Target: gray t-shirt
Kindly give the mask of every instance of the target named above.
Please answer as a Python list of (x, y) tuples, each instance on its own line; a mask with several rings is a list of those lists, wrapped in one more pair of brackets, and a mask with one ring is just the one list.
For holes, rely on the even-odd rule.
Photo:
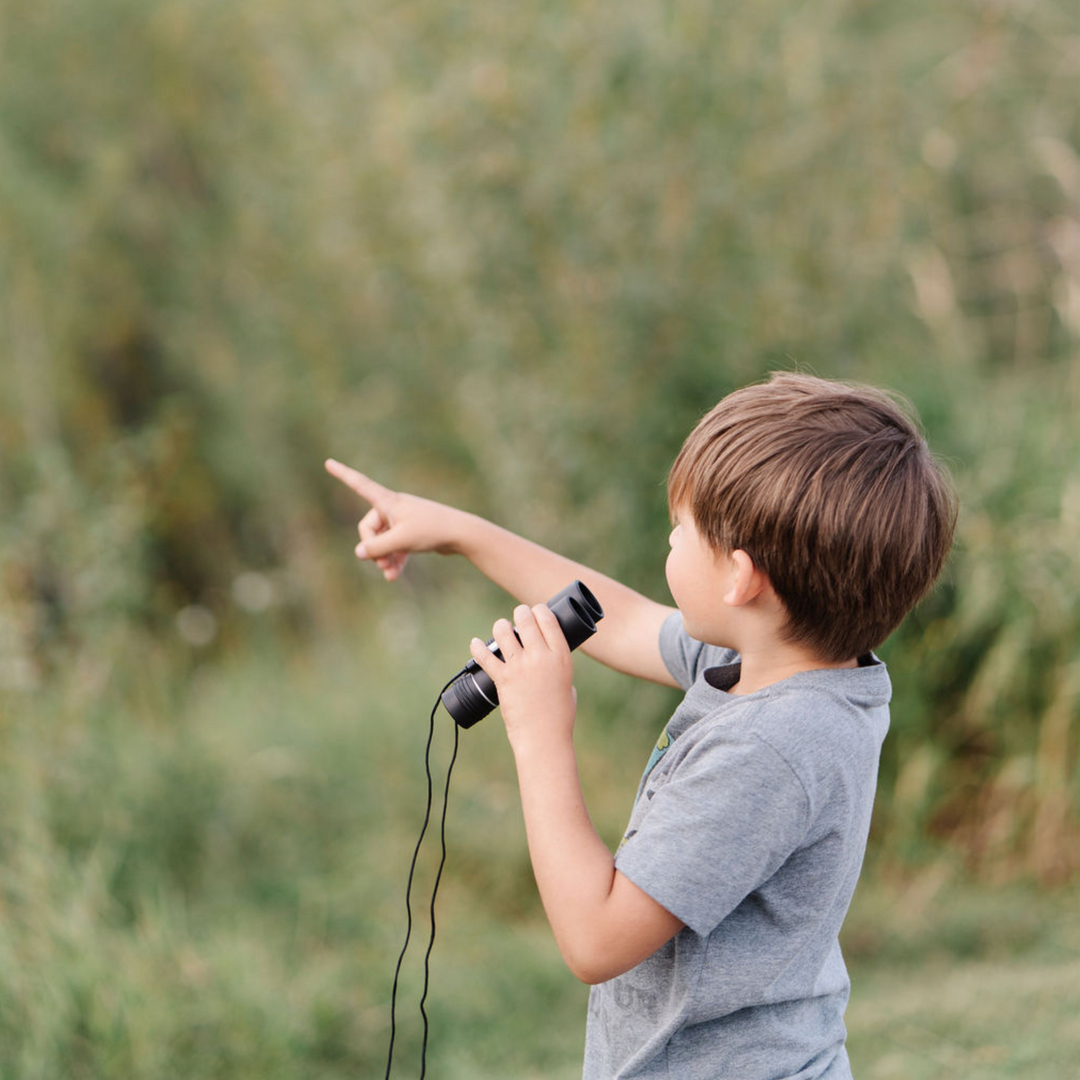
[(591, 990), (583, 1073), (585, 1080), (850, 1080), (843, 1020), (850, 985), (837, 938), (861, 868), (872, 809), (880, 748), (888, 726), (889, 679), (884, 664), (868, 654), (858, 668), (802, 672), (747, 696), (726, 692), (739, 678), (738, 654), (690, 639), (677, 612), (664, 624), (659, 641), (664, 661), (686, 695), (668, 723), (650, 759), (615, 864), (621, 872), (687, 925), (685, 929), (637, 967)]

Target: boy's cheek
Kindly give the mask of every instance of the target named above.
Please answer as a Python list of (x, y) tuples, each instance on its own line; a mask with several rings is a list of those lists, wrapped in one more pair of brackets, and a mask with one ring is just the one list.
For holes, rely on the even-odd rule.
[(674, 596), (673, 576), (675, 551), (672, 549), (668, 554), (665, 565), (665, 577), (670, 591)]

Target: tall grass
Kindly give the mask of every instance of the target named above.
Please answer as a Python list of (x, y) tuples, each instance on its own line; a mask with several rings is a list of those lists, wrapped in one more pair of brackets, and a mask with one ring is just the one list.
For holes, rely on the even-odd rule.
[[(759, 4), (528, 3), (510, 8), (224, 0), (0, 0), (0, 1062), (0, 1076), (294, 1076), (364, 1075), (377, 1067), (398, 882), (423, 787), (415, 768), (429, 692), (505, 601), (452, 561), (417, 561), (396, 591), (355, 570), (349, 537), (360, 508), (320, 472), (329, 453), (393, 483), (470, 507), (664, 598), (665, 471), (688, 428), (722, 393), (780, 367), (876, 382), (908, 394), (956, 479), (963, 505), (956, 551), (942, 585), (885, 646), (896, 690), (870, 858), (879, 880), (1067, 883), (1076, 876), (1080, 572), (1076, 337), (1079, 319), (1076, 13), (1057, 3)], [(558, 1075), (577, 1051), (524, 1024), (506, 1045), (485, 1041), (483, 1023), (520, 984), (523, 1010), (572, 1025), (579, 1015), (542, 936), (497, 725), (473, 733), (459, 772), (457, 863), (446, 889), (447, 919), (488, 939), (447, 959), (462, 1003), (440, 1030), (445, 1075)], [(582, 668), (583, 762), (597, 823), (613, 838), (667, 697)]]
[[(320, 648), (277, 650), (269, 646), (203, 671), (168, 713), (132, 705), (92, 718), (65, 712), (75, 704), (51, 700), (6, 713), (0, 823), (0, 1075), (38, 1080), (63, 1077), (291, 1080), (381, 1075), (388, 1045), (390, 980), (405, 927), (404, 884), (426, 794), (422, 760), (429, 702), (487, 605), (463, 593), (434, 611), (414, 596)], [(1002, 894), (965, 884), (939, 868), (904, 882), (878, 876), (861, 888), (844, 940), (856, 988), (849, 1018), (854, 1058), (870, 1076), (947, 1076), (943, 1061), (973, 1075), (1049, 1079), (1075, 1052), (1075, 891), (1041, 896), (1022, 884)], [(431, 1075), (460, 1080), (568, 1078), (579, 1074), (586, 992), (566, 973), (544, 922), (526, 856), (511, 757), (496, 718), (464, 733), (450, 794), (447, 868), (441, 891), (429, 998)], [(596, 826), (611, 844), (621, 834), (637, 774), (671, 694), (655, 687), (614, 714), (621, 679), (583, 659), (577, 662), (581, 710), (578, 739), (583, 781)], [(413, 888), (414, 936), (398, 999), (396, 1057), (401, 1075), (415, 1074), (420, 1050), (420, 959), (427, 941), (427, 908), (439, 846), (431, 835)], [(437, 790), (450, 753), (449, 718), (441, 714), (433, 752)], [(1010, 991), (1018, 979), (1040, 1008), (1033, 1012)], [(426, 648), (400, 648), (411, 632), (430, 642)], [(930, 1005), (929, 981), (952, 996)]]
[[(295, 7), (262, 0), (100, 0), (91, 6), (51, 2), (1, 7), (6, 92), (0, 101), (0, 272), (3, 276), (0, 674), (13, 689), (69, 680), (91, 702), (136, 684), (128, 659), (150, 631), (156, 660), (176, 676), (191, 662), (173, 630), (178, 611), (201, 660), (271, 622), (303, 633), (333, 631), (346, 616), (347, 528), (359, 509), (319, 473), (326, 453), (357, 461), (387, 480), (467, 505), (663, 596), (664, 472), (686, 430), (720, 394), (777, 366), (876, 381), (909, 394), (957, 479), (964, 507), (956, 556), (944, 586), (886, 650), (897, 674), (896, 734), (886, 761), (882, 827), (905, 858), (944, 836), (989, 873), (1033, 872), (1051, 881), (1072, 873), (1077, 685), (1076, 263), (1073, 19), (1057, 5), (760, 6), (527, 5), (509, 13), (432, 5)], [(439, 590), (442, 570), (422, 571), (424, 585)]]

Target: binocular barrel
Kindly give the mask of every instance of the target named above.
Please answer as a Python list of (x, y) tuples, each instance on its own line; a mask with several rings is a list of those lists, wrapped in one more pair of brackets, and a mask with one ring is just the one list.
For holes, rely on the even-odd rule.
[[(461, 673), (441, 695), (442, 702), (460, 728), (469, 728), (489, 714), (498, 705), (498, 695), (493, 681), (471, 658)], [(576, 648), (596, 632), (596, 623), (603, 618), (603, 610), (593, 594), (581, 581), (577, 580), (546, 602), (554, 614), (571, 650)], [(498, 658), (502, 655), (492, 639), (487, 645)]]

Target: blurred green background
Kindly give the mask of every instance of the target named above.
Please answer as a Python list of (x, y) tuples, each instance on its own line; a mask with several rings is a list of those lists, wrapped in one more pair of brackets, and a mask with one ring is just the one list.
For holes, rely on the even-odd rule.
[[(1080, 1049), (1078, 758), (1080, 515), (1077, 332), (1080, 327), (1080, 32), (1075, 5), (1046, 0), (821, 0), (820, 4), (525, 0), (515, 5), (251, 0), (0, 0), (0, 1078), (317, 1079), (383, 1075), (390, 978), (404, 929), (403, 882), (422, 811), (427, 714), (438, 687), (508, 600), (455, 559), (417, 559), (395, 587), (351, 556), (361, 504), (321, 471), (330, 454), (392, 484), (478, 511), (665, 600), (666, 468), (697, 417), (727, 391), (782, 368), (880, 383), (910, 396), (962, 493), (958, 544), (943, 583), (884, 648), (897, 688), (866, 872), (844, 935), (855, 987), (848, 1016), (855, 1073), (866, 1080), (1074, 1076)], [(585, 993), (560, 964), (533, 891), (506, 742), (496, 720), (464, 736), (449, 809), (449, 853), (432, 974), (429, 1074), (442, 1080), (561, 1080), (579, 1075)], [(582, 778), (600, 832), (617, 841), (641, 766), (673, 699), (578, 660)], [(417, 1072), (418, 947), (399, 1000), (401, 1076)], [(430, 849), (414, 893), (420, 946), (436, 849)], [(450, 750), (445, 714), (436, 733), (436, 774)]]

